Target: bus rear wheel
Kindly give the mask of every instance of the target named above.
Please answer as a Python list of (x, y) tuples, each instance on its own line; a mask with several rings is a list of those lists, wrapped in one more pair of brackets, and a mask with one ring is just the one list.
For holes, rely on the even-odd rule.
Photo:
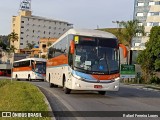
[(98, 91), (99, 94), (104, 95), (106, 94), (106, 91)]

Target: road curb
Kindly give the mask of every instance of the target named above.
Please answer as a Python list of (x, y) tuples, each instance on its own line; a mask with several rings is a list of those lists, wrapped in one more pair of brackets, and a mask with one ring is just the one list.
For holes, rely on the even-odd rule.
[(126, 85), (140, 88), (148, 90), (155, 90), (160, 91), (160, 87), (151, 85), (139, 84), (127, 84), (121, 83), (124, 85)]
[[(43, 94), (45, 103), (49, 106), (48, 107), (49, 111), (52, 111), (51, 105), (50, 104), (46, 97), (40, 89), (41, 88), (43, 88), (41, 86), (37, 85), (38, 88), (41, 93)], [(56, 118), (55, 117), (51, 117), (51, 120), (56, 120)], [(53, 112), (51, 115), (54, 116)]]

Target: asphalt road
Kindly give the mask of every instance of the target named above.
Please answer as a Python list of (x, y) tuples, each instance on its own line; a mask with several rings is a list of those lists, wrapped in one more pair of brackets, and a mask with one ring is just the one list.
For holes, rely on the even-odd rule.
[[(92, 91), (72, 91), (71, 94), (65, 94), (62, 88), (49, 88), (49, 86), (47, 82), (43, 82), (33, 81), (32, 83), (39, 87), (46, 96), (54, 112), (55, 111), (90, 111), (89, 113), (85, 114), (80, 112), (78, 114), (73, 112), (70, 113), (75, 114), (76, 118), (72, 117), (55, 117), (59, 120), (72, 120), (76, 119), (89, 120), (122, 120), (126, 119), (143, 120), (152, 120), (150, 119), (156, 120), (154, 119), (159, 120), (159, 118), (153, 117), (147, 117), (145, 116), (149, 114), (147, 113), (142, 112), (145, 111), (160, 111), (160, 92), (151, 90), (141, 89), (141, 87), (137, 86), (135, 86), (121, 85), (120, 90), (117, 92), (107, 92), (106, 95), (100, 95), (96, 92)], [(90, 112), (92, 111), (114, 111), (116, 112), (109, 112), (111, 113), (104, 112), (100, 112), (100, 116), (97, 115), (98, 112)], [(160, 112), (149, 112), (150, 115), (156, 115), (160, 114)], [(125, 114), (127, 116), (129, 114), (131, 118), (125, 117), (115, 117), (121, 115)], [(112, 117), (106, 117), (109, 113)], [(143, 114), (143, 116), (136, 116), (136, 114), (139, 115)], [(143, 111), (141, 112), (143, 113), (139, 113), (136, 111)], [(68, 115), (69, 114), (67, 112), (63, 113)], [(122, 111), (124, 112), (118, 112), (116, 111)], [(131, 112), (129, 111), (134, 111), (136, 112)], [(91, 117), (92, 115), (96, 117)], [(134, 115), (134, 118), (131, 116)]]

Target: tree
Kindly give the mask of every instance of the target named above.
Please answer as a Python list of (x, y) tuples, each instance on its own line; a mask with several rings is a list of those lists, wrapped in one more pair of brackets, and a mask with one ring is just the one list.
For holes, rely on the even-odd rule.
[(15, 49), (16, 50), (18, 49), (13, 46), (15, 45), (11, 45), (8, 51), (7, 50), (8, 53), (12, 52), (15, 53)]
[(18, 34), (14, 32), (12, 32), (8, 35), (8, 39), (13, 43), (14, 46), (14, 42), (17, 41), (18, 41)]
[(138, 55), (137, 62), (140, 64), (145, 76), (146, 76), (145, 80), (146, 80), (152, 75), (153, 71), (160, 71), (160, 27), (156, 26), (154, 27), (152, 27), (150, 34), (150, 36), (149, 41), (145, 44), (146, 48), (145, 50), (144, 50)]
[(137, 36), (137, 33), (140, 33), (142, 36), (145, 35), (144, 28), (144, 26), (139, 26), (139, 21), (137, 20), (131, 20), (126, 22), (124, 21), (119, 22), (120, 28), (120, 30), (122, 26), (124, 29), (123, 33), (121, 30), (119, 31), (118, 32), (119, 35), (123, 36), (127, 44), (129, 50), (128, 54), (129, 52), (129, 56), (127, 57), (129, 57), (129, 61), (127, 61), (130, 65), (130, 52), (132, 45), (131, 47), (132, 43), (132, 39)]
[(52, 45), (52, 43), (51, 42), (47, 42), (47, 45), (48, 47)]
[(3, 48), (1, 49), (6, 50), (7, 49), (7, 45), (3, 42), (2, 41), (0, 38), (0, 48)]
[(34, 48), (34, 47), (36, 44), (32, 41), (32, 43), (28, 43), (27, 41), (27, 49), (32, 50), (30, 49)]

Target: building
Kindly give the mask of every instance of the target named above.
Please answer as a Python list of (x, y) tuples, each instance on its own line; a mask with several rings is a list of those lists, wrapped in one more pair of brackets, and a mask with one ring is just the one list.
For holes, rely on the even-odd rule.
[(25, 48), (27, 47), (27, 43), (33, 43), (33, 42), (38, 46), (39, 46), (39, 42), (40, 38), (58, 38), (69, 29), (73, 27), (73, 25), (67, 22), (58, 20), (51, 19), (43, 17), (37, 16), (32, 15), (32, 11), (30, 10), (31, 4), (30, 0), (23, 0), (21, 3), (19, 14), (18, 16), (12, 16), (12, 24), (11, 31), (17, 33), (18, 35), (18, 41), (16, 41), (13, 43), (10, 44), (13, 45), (17, 48), (16, 52), (20, 52), (20, 50)]
[(137, 34), (137, 37), (132, 40), (132, 47), (131, 49), (133, 52), (132, 56), (133, 54), (132, 60), (135, 60), (136, 56), (137, 57), (139, 50), (144, 50), (145, 48), (145, 44), (149, 39), (150, 31), (153, 26), (160, 26), (160, 0), (135, 0), (134, 9), (134, 19), (140, 20), (139, 21), (139, 25), (143, 25), (145, 28), (145, 30), (146, 36), (142, 37), (141, 34)]
[(42, 38), (41, 40), (40, 38), (40, 43), (39, 47), (40, 53), (40, 57), (41, 57), (45, 56), (47, 59), (47, 55), (48, 47), (52, 44), (58, 39), (56, 38), (49, 38), (51, 39), (46, 38)]

